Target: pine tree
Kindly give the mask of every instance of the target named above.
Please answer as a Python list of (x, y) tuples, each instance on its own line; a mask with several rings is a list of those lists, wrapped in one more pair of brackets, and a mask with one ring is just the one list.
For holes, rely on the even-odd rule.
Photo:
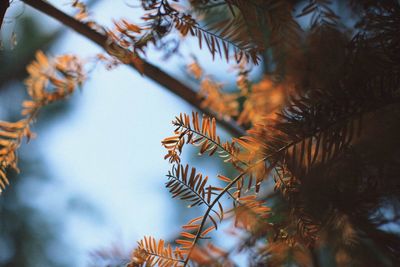
[[(71, 4), (79, 10), (74, 19), (44, 1), (22, 0), (27, 4), (51, 16), (104, 48), (106, 53), (97, 57), (110, 69), (119, 64), (127, 64), (179, 96), (198, 110), (190, 114), (179, 114), (173, 121), (174, 133), (161, 141), (167, 152), (165, 158), (173, 165), (167, 175), (166, 187), (174, 197), (187, 201), (190, 207), (203, 206), (205, 211), (183, 226), (181, 236), (175, 240), (176, 246), (152, 237), (144, 237), (133, 252), (129, 266), (234, 266), (233, 256), (242, 253), (249, 256), (251, 266), (396, 266), (400, 264), (399, 208), (400, 184), (398, 178), (400, 157), (399, 153), (400, 25), (400, 3), (394, 0), (379, 1), (277, 0), (140, 0), (144, 12), (143, 23), (138, 25), (125, 20), (115, 21), (115, 29), (106, 29), (91, 20), (84, 2), (75, 1)], [(86, 75), (82, 61), (71, 55), (50, 59), (38, 51), (36, 61), (27, 66), (30, 77), (26, 82), (30, 99), (23, 104), (23, 119), (17, 122), (1, 122), (1, 188), (8, 184), (7, 169), (17, 167), (15, 153), (22, 139), (30, 135), (29, 126), (37, 116), (37, 112), (50, 103), (66, 98), (84, 83)], [(159, 49), (169, 56), (179, 53), (179, 43), (189, 38), (196, 38), (200, 48), (208, 50), (217, 65), (221, 60), (229, 61), (237, 71), (236, 90), (227, 90), (196, 61), (188, 62), (188, 70), (200, 86), (198, 92), (146, 61), (146, 54), (152, 49)], [(181, 154), (187, 145), (198, 146), (200, 155), (219, 157), (236, 171), (236, 176), (228, 177), (222, 173), (215, 178), (199, 173), (196, 168), (182, 163)], [(224, 221), (231, 221), (239, 244), (230, 250), (219, 249), (209, 237)], [(218, 134), (216, 125), (221, 125), (233, 135), (231, 140), (223, 141)], [(258, 64), (263, 68), (263, 77), (254, 81), (249, 74)]]

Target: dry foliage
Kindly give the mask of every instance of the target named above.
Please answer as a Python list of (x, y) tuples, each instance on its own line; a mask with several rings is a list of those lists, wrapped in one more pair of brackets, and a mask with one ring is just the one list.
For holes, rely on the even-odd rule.
[(18, 171), (17, 162), (17, 151), (25, 137), (28, 141), (33, 135), (30, 129), (31, 124), (34, 122), (41, 108), (54, 102), (65, 99), (74, 92), (77, 88), (81, 87), (85, 79), (85, 75), (82, 67), (82, 63), (76, 56), (70, 55), (59, 56), (53, 59), (48, 59), (40, 50), (36, 54), (36, 60), (27, 66), (27, 70), (29, 75), (25, 82), (30, 100), (25, 100), (22, 104), (22, 114), (23, 118), (16, 122), (12, 122), (0, 121), (0, 182), (0, 193), (9, 183), (6, 173), (6, 169), (13, 169)]
[[(150, 44), (170, 55), (179, 52), (179, 43), (191, 36), (197, 39), (199, 48), (206, 47), (213, 59), (218, 55), (228, 61), (233, 57), (238, 65), (236, 88), (226, 88), (195, 61), (187, 69), (200, 86), (198, 96), (204, 109), (209, 109), (217, 116), (199, 116), (198, 112), (178, 115), (173, 121), (174, 133), (161, 142), (168, 153), (164, 156), (173, 166), (168, 173), (166, 185), (173, 197), (188, 202), (188, 207), (203, 206), (203, 212), (183, 226), (183, 231), (175, 241), (176, 247), (151, 237), (142, 239), (132, 254), (130, 266), (233, 266), (232, 254), (243, 252), (250, 256), (250, 264), (257, 266), (320, 266), (323, 257), (331, 259), (335, 266), (395, 266), (400, 264), (400, 236), (383, 229), (390, 223), (399, 224), (400, 210), (399, 161), (400, 73), (400, 6), (398, 1), (335, 1), (321, 0), (298, 1), (278, 0), (191, 0), (181, 7), (169, 0), (141, 0), (144, 25), (135, 25), (126, 20), (115, 21), (115, 30), (105, 30), (108, 38), (107, 52), (114, 58), (99, 57), (111, 67), (119, 63), (134, 64), (139, 71)], [(0, 122), (1, 189), (8, 183), (6, 168), (16, 168), (16, 151), (24, 137), (30, 138), (29, 126), (43, 106), (68, 96), (83, 82), (84, 76), (80, 62), (74, 56), (63, 56), (50, 61), (39, 51), (37, 61), (28, 66), (29, 77), (26, 82), (30, 98), (23, 105), (23, 119), (14, 123)], [(221, 173), (215, 177), (204, 176), (193, 167), (182, 164), (181, 156), (186, 145), (198, 146), (199, 155), (217, 156), (235, 171), (234, 177)], [(224, 220), (232, 220), (232, 231), (240, 242), (235, 248), (226, 251), (210, 242), (211, 235)], [(217, 120), (234, 120), (247, 134), (224, 142), (217, 132)], [(255, 81), (250, 78), (252, 67), (261, 62), (264, 68), (262, 77)], [(79, 9), (77, 19), (86, 20), (88, 12), (80, 0), (72, 4)], [(394, 216), (390, 220), (384, 212), (390, 208)], [(341, 6), (346, 8), (341, 17), (336, 12)], [(179, 32), (180, 39), (170, 37)]]

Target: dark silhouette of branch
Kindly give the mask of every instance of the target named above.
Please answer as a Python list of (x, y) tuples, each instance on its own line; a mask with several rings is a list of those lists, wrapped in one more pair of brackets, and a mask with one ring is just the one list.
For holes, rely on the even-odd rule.
[(9, 6), (9, 0), (0, 0), (0, 31), (1, 29), (1, 28), (3, 21), (5, 13)]
[[(198, 97), (197, 92), (157, 67), (146, 61), (143, 61), (143, 63), (141, 72), (146, 76), (155, 82), (181, 98), (208, 116), (216, 116), (212, 112), (200, 106), (202, 100)], [(107, 51), (107, 47), (110, 45), (107, 36), (94, 30), (87, 25), (66, 14), (45, 1), (39, 0), (21, 0), (26, 4), (48, 15), (99, 45)], [(245, 131), (232, 120), (219, 119), (218, 123), (234, 136), (241, 136), (245, 135)], [(136, 66), (132, 63), (128, 65), (136, 70), (137, 70)]]

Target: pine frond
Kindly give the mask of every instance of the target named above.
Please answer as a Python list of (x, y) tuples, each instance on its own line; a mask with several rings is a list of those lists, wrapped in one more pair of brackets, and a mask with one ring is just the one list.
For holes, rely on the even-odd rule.
[(238, 158), (245, 162), (247, 167), (241, 171), (247, 176), (243, 179), (239, 180), (236, 187), (240, 197), (240, 193), (243, 188), (247, 188), (246, 190), (248, 191), (254, 188), (257, 193), (260, 189), (261, 183), (268, 178), (269, 175), (275, 166), (275, 164), (267, 161), (265, 157), (266, 155), (267, 147), (263, 140), (253, 136), (249, 135), (238, 138), (234, 138), (233, 141), (241, 148), (238, 154)]
[(166, 244), (162, 239), (157, 242), (155, 238), (151, 237), (146, 237), (138, 242), (138, 248), (133, 252), (131, 265), (138, 264), (148, 266), (159, 266), (172, 267), (183, 266), (182, 256), (178, 249), (173, 250), (170, 244)]
[(201, 106), (204, 108), (210, 109), (215, 113), (218, 118), (231, 119), (239, 114), (239, 103), (238, 98), (241, 96), (237, 93), (228, 93), (222, 91), (223, 84), (219, 83), (215, 81), (209, 76), (204, 75), (204, 69), (195, 61), (189, 64), (187, 68), (190, 75), (200, 82), (200, 89), (197, 95), (202, 99)]
[(180, 163), (181, 159), (180, 160), (180, 155), (182, 152), (183, 147), (185, 143), (185, 139), (184, 135), (176, 135), (169, 137), (166, 138), (162, 141), (162, 145), (166, 148), (168, 152), (164, 157), (164, 159), (169, 159), (170, 164), (171, 163)]
[(173, 14), (174, 27), (184, 36), (185, 36), (189, 33), (198, 39), (199, 47), (202, 48), (204, 41), (213, 58), (214, 58), (217, 53), (221, 58), (224, 57), (228, 62), (230, 57), (230, 51), (232, 48), (234, 57), (237, 63), (241, 62), (243, 60), (247, 62), (252, 62), (257, 65), (259, 61), (258, 54), (259, 52), (257, 48), (247, 37), (246, 32), (240, 32), (244, 28), (244, 24), (243, 20), (234, 19), (230, 19), (216, 23), (217, 24), (210, 25), (206, 28), (201, 26), (193, 19), (191, 15), (185, 15)]
[(86, 4), (79, 0), (74, 0), (72, 4), (72, 7), (76, 8), (78, 11), (78, 13), (74, 16), (75, 18), (76, 19), (80, 21), (84, 21), (88, 19), (89, 15), (89, 13)]
[(207, 153), (211, 156), (216, 153), (223, 158), (225, 162), (231, 162), (234, 166), (239, 168), (241, 164), (245, 164), (236, 157), (238, 151), (234, 143), (227, 142), (223, 143), (216, 132), (216, 119), (204, 115), (201, 121), (198, 114), (193, 111), (191, 119), (188, 114), (181, 114), (171, 123), (176, 127), (174, 136), (166, 138), (162, 141), (162, 145), (166, 148), (168, 152), (164, 159), (170, 159), (170, 162), (175, 162), (179, 164), (180, 160), (179, 156), (182, 151), (184, 144), (191, 144), (199, 147), (200, 151), (199, 152), (200, 155)]
[(244, 20), (234, 18), (221, 21), (211, 25), (205, 26), (200, 25), (190, 14), (183, 13), (174, 8), (165, 0), (157, 0), (144, 5), (145, 9), (149, 12), (142, 18), (147, 21), (149, 26), (157, 37), (158, 41), (171, 32), (171, 29), (175, 29), (185, 36), (190, 35), (197, 38), (200, 48), (206, 45), (212, 56), (218, 55), (229, 61), (231, 52), (237, 62), (246, 61), (258, 64), (259, 60), (258, 54), (260, 50), (248, 37), (243, 27)]
[(18, 171), (17, 162), (17, 150), (20, 146), (23, 138), (26, 137), (28, 141), (33, 135), (29, 128), (29, 124), (30, 120), (24, 119), (17, 122), (12, 122), (0, 121), (0, 193), (4, 190), (9, 183), (7, 176), (7, 169), (10, 168)]
[(256, 195), (252, 194), (244, 196), (240, 196), (237, 191), (233, 195), (236, 199), (237, 206), (232, 209), (235, 215), (234, 225), (236, 227), (244, 229), (250, 232), (256, 232), (258, 227), (264, 227), (265, 222), (269, 217), (271, 209), (265, 205), (266, 201), (264, 200), (258, 200)]
[[(292, 210), (291, 218), (295, 218), (294, 223), (296, 227), (296, 234), (298, 234), (305, 240), (301, 243), (311, 244), (313, 244), (317, 241), (318, 237), (318, 234), (321, 230), (321, 223), (314, 217), (305, 211), (303, 207), (294, 207)], [(299, 203), (296, 204), (299, 205)]]
[(305, 210), (306, 205), (301, 199), (298, 193), (304, 190), (303, 182), (307, 181), (307, 177), (320, 170), (322, 165), (326, 170), (334, 160), (339, 158), (347, 152), (350, 147), (356, 145), (362, 134), (363, 130), (362, 122), (364, 117), (371, 112), (397, 101), (395, 97), (384, 100), (378, 95), (377, 97), (369, 96), (366, 102), (361, 101), (356, 104), (346, 104), (347, 100), (341, 95), (332, 95), (326, 92), (319, 92), (320, 98), (314, 95), (299, 99), (294, 99), (274, 127), (270, 128), (270, 132), (278, 131), (265, 147), (268, 152), (266, 156), (275, 166), (275, 176), (276, 186), (288, 200), (291, 206), (291, 212), (290, 216), (296, 223), (294, 227), (303, 241), (312, 243), (316, 240), (321, 227), (321, 222)]
[[(190, 259), (193, 260), (192, 257), (193, 253), (197, 246), (197, 241), (200, 239), (210, 239), (209, 234), (218, 228), (217, 220), (212, 216), (208, 212), (206, 215), (197, 217), (191, 220), (186, 224), (182, 226), (183, 230), (180, 234), (179, 238), (174, 241), (179, 245), (179, 252), (188, 258), (190, 253)], [(218, 205), (220, 206), (220, 213), (215, 212), (215, 213), (220, 221), (223, 219), (223, 212), (221, 204), (218, 201)], [(208, 209), (211, 210), (211, 207)]]
[(191, 220), (186, 224), (182, 226), (183, 230), (183, 232), (181, 232), (180, 236), (181, 237), (174, 241), (179, 245), (179, 249), (182, 254), (183, 255), (187, 255), (192, 248), (194, 243), (194, 239), (196, 239), (196, 233), (198, 233), (203, 226), (203, 221), (205, 221), (204, 216), (200, 216)]
[(223, 0), (219, 1), (209, 0), (190, 0), (190, 3), (197, 12), (199, 10), (204, 12), (205, 11), (219, 7), (228, 8), (234, 17), (236, 14), (234, 5), (238, 5), (239, 1), (237, 0)]
[(208, 108), (214, 112), (218, 118), (222, 118), (229, 119), (233, 117), (238, 115), (239, 104), (238, 101), (238, 95), (234, 93), (228, 93), (222, 92), (222, 85), (215, 82), (209, 78), (206, 78), (201, 81), (199, 95), (203, 100), (201, 104), (202, 108)]
[(189, 116), (185, 114), (182, 117), (182, 114), (173, 121), (173, 125), (176, 126), (175, 132), (185, 133), (187, 137), (187, 142), (200, 147), (200, 155), (207, 153), (211, 156), (216, 152), (220, 153), (222, 157), (227, 157), (226, 161), (233, 160), (230, 158), (235, 156), (234, 154), (236, 150), (233, 144), (228, 142), (222, 143), (219, 137), (216, 132), (216, 122), (215, 118), (208, 117), (204, 115), (201, 121), (200, 120), (197, 112), (192, 114), (192, 123), (190, 120)]
[(169, 171), (167, 176), (169, 181), (166, 184), (166, 186), (172, 194), (172, 198), (178, 197), (191, 203), (188, 207), (198, 206), (204, 204), (209, 207), (212, 197), (212, 195), (215, 194), (211, 186), (207, 186), (208, 177), (203, 177), (202, 173), (196, 173), (196, 168), (192, 168), (189, 174), (189, 165), (184, 166), (180, 164), (172, 167), (172, 171)]
[[(275, 112), (280, 111), (281, 107), (285, 104), (285, 93), (282, 85), (275, 85), (270, 78), (265, 77), (259, 82), (253, 85), (248, 78), (248, 72), (241, 66), (237, 83), (241, 92), (229, 94), (223, 93), (219, 93), (219, 86), (215, 82), (211, 81), (205, 76), (202, 68), (195, 62), (191, 64), (189, 69), (196, 78), (202, 80), (201, 89), (199, 95), (205, 97), (202, 103), (206, 106), (217, 112), (225, 109), (225, 114), (236, 115), (226, 111), (225, 107), (230, 106), (232, 96), (237, 107), (239, 101), (239, 97), (245, 97), (245, 101), (243, 105), (243, 109), (238, 118), (238, 122), (242, 124), (252, 123), (254, 125), (263, 121), (276, 119), (277, 116)], [(251, 136), (243, 136), (242, 138), (233, 138), (233, 142), (243, 149), (237, 151), (235, 158), (240, 164), (235, 167), (242, 172), (244, 166), (253, 166), (248, 169), (247, 186), (248, 191), (254, 186), (258, 192), (260, 184), (267, 176), (270, 170), (266, 168), (266, 164), (261, 160), (265, 154), (266, 148), (262, 141), (264, 137), (255, 138)], [(243, 188), (244, 183), (241, 179), (236, 187), (239, 191)], [(204, 89), (203, 85), (205, 81), (208, 86)], [(207, 94), (201, 94), (207, 88)]]
[(210, 242), (202, 246), (198, 245), (194, 246), (193, 252), (191, 256), (191, 261), (195, 263), (200, 266), (233, 266), (233, 262), (229, 260), (228, 255), (229, 257), (229, 252), (222, 249), (222, 248), (218, 247)]
[(264, 247), (263, 252), (266, 254), (263, 262), (269, 266), (282, 266), (289, 265), (293, 263), (297, 263), (295, 264), (302, 267), (313, 266), (312, 256), (308, 249), (304, 247), (297, 244), (295, 240), (289, 239), (284, 240), (280, 240), (272, 243)]
[[(176, 240), (176, 243), (180, 244), (180, 249), (183, 254), (189, 251), (195, 242), (192, 241), (198, 238), (204, 239), (212, 231), (218, 228), (218, 224), (217, 221), (222, 221), (224, 217), (224, 209), (219, 201), (216, 202), (214, 198), (222, 189), (217, 187), (207, 186), (207, 177), (203, 178), (202, 174), (196, 173), (196, 168), (192, 168), (189, 175), (189, 166), (178, 165), (173, 167), (171, 172), (167, 176), (169, 180), (166, 185), (170, 190), (174, 197), (179, 197), (183, 200), (189, 201), (191, 203), (188, 207), (198, 206), (204, 204), (209, 211), (203, 216), (193, 219), (187, 224), (183, 226), (184, 231), (181, 234), (181, 239)], [(217, 212), (214, 208), (217, 204), (219, 209)], [(210, 224), (208, 228), (202, 229), (208, 224)], [(197, 222), (201, 220), (201, 225)]]
[(311, 15), (310, 24), (312, 30), (322, 25), (324, 26), (337, 27), (339, 22), (340, 17), (333, 11), (331, 6), (332, 2), (328, 0), (310, 0), (309, 3), (304, 6), (300, 14), (297, 15), (297, 17), (301, 17)]
[(359, 138), (362, 130), (362, 121), (363, 115), (367, 114), (386, 105), (389, 105), (399, 100), (395, 98), (391, 98), (381, 99), (372, 97), (362, 100), (357, 103), (352, 103), (352, 98), (344, 96), (334, 96), (327, 92), (315, 92), (314, 96), (302, 97), (299, 99), (293, 99), (291, 103), (285, 111), (281, 114), (281, 118), (274, 127), (279, 133), (280, 140), (288, 140), (283, 142), (276, 141), (273, 145), (280, 143), (281, 150), (274, 150), (279, 154), (285, 158), (285, 163), (289, 165), (293, 173), (302, 174), (309, 170), (316, 164), (323, 164), (335, 158)]
[(31, 114), (34, 105), (39, 108), (41, 105), (48, 104), (55, 101), (63, 99), (71, 95), (76, 89), (81, 87), (85, 79), (82, 61), (74, 55), (64, 55), (56, 57), (54, 60), (49, 60), (40, 50), (36, 55), (36, 60), (26, 67), (29, 75), (25, 82), (29, 96), (31, 97), (31, 101), (24, 104), (26, 106), (23, 112), (23, 115)]
[[(272, 57), (276, 66), (277, 73), (284, 75), (289, 64), (292, 58), (297, 58), (302, 42), (302, 30), (298, 23), (293, 16), (293, 10), (296, 4), (292, 1), (279, 0), (273, 1), (245, 0), (228, 0), (224, 2), (228, 2), (230, 6), (236, 7), (233, 10), (237, 11), (236, 17), (242, 17), (246, 31), (247, 38), (251, 39), (261, 51), (271, 52)], [(268, 57), (264, 53), (264, 58)]]
[(197, 61), (198, 60), (194, 60), (194, 61), (187, 65), (187, 70), (189, 74), (197, 80), (201, 80), (203, 77), (204, 70), (203, 69)]
[[(245, 149), (240, 153), (244, 156), (243, 151), (249, 151), (249, 157), (258, 158), (262, 157), (269, 162), (272, 169), (276, 166), (290, 169), (285, 175), (289, 173), (297, 179), (304, 176), (315, 166), (329, 162), (342, 153), (359, 138), (362, 127), (362, 117), (369, 112), (386, 105), (399, 101), (396, 97), (392, 98), (371, 95), (355, 104), (349, 95), (337, 93), (333, 95), (328, 92), (315, 91), (309, 95), (298, 98), (293, 98), (282, 113), (277, 118), (273, 124), (265, 125), (256, 125), (249, 133), (252, 137), (245, 137), (233, 140)], [(279, 179), (281, 185), (283, 180)]]
[(0, 170), (0, 193), (9, 185), (9, 181), (6, 175), (6, 171), (2, 168)]
[(48, 59), (40, 50), (36, 54), (36, 60), (27, 66), (27, 71), (29, 75), (25, 82), (30, 100), (25, 100), (22, 104), (22, 114), (24, 118), (16, 122), (10, 122), (0, 121), (0, 193), (9, 183), (6, 173), (8, 169), (13, 169), (18, 171), (17, 164), (17, 157), (16, 152), (25, 137), (28, 142), (33, 135), (30, 130), (30, 126), (36, 118), (41, 108), (53, 102), (65, 99), (73, 93), (77, 88), (81, 87), (85, 79), (82, 63), (78, 58), (72, 55), (67, 55), (59, 56), (52, 60)]
[[(143, 32), (143, 28), (126, 20), (122, 19), (121, 21), (114, 21), (115, 29), (107, 31), (107, 35), (109, 39), (109, 42), (107, 48), (107, 52), (117, 60), (110, 59), (106, 61), (109, 66), (116, 66), (121, 62), (125, 64), (129, 64), (132, 63), (137, 69), (140, 73), (143, 73), (143, 62), (139, 54), (145, 55), (145, 49), (149, 43), (153, 43), (156, 41), (150, 35), (141, 33)], [(104, 55), (102, 59), (107, 59)]]
[[(243, 88), (242, 93), (245, 97), (243, 108), (237, 120), (238, 123), (244, 125), (254, 125), (277, 118), (275, 113), (280, 111), (286, 101), (286, 94), (284, 86), (273, 82), (271, 78), (266, 76), (258, 83), (252, 83), (242, 76), (238, 82), (239, 88)], [(247, 86), (240, 86), (240, 83), (243, 83), (243, 79), (245, 81)]]

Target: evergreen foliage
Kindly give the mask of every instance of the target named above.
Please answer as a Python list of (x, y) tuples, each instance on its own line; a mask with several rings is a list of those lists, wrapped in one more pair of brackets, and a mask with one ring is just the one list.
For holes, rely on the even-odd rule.
[[(279, 0), (140, 0), (144, 13), (142, 24), (137, 25), (125, 20), (116, 21), (114, 29), (105, 29), (91, 20), (83, 1), (72, 2), (79, 10), (73, 29), (82, 28), (81, 33), (95, 33), (106, 41), (103, 45), (107, 54), (97, 56), (109, 69), (118, 64), (130, 64), (145, 76), (150, 74), (146, 54), (153, 46), (170, 56), (179, 53), (179, 44), (189, 38), (197, 38), (199, 48), (207, 49), (217, 65), (221, 58), (237, 66), (237, 89), (233, 92), (223, 91), (222, 84), (207, 74), (207, 69), (194, 62), (188, 62), (188, 70), (200, 86), (196, 107), (207, 114), (200, 119), (196, 111), (191, 115), (181, 114), (173, 120), (174, 134), (161, 142), (168, 152), (165, 157), (173, 166), (167, 177), (166, 186), (173, 196), (189, 202), (189, 206), (204, 206), (204, 212), (186, 224), (174, 248), (162, 240), (158, 241), (153, 237), (144, 237), (133, 252), (129, 266), (234, 266), (233, 255), (243, 253), (250, 256), (248, 265), (260, 266), (400, 266), (399, 206), (400, 194), (399, 166), (400, 106), (400, 3), (394, 0), (377, 1)], [(23, 137), (29, 137), (29, 126), (39, 109), (56, 100), (65, 99), (85, 78), (82, 63), (73, 56), (59, 57), (52, 61), (39, 51), (36, 61), (27, 67), (30, 77), (26, 82), (31, 100), (25, 102), (23, 114), (27, 117), (17, 122), (0, 122), (1, 188), (8, 183), (6, 168), (16, 168), (15, 152)], [(216, 177), (208, 177), (196, 172), (195, 168), (181, 163), (181, 154), (187, 145), (198, 146), (200, 155), (219, 156), (236, 170), (236, 176), (228, 177), (222, 173)], [(222, 222), (231, 220), (237, 234), (238, 245), (227, 252), (213, 244), (210, 235)], [(217, 124), (234, 123), (232, 140), (223, 142), (217, 133)], [(254, 82), (248, 75), (259, 62), (264, 69), (263, 78)], [(42, 1), (22, 0), (41, 11), (56, 14)], [(69, 24), (68, 16), (59, 20)], [(186, 93), (181, 91), (180, 95), (187, 100)]]

